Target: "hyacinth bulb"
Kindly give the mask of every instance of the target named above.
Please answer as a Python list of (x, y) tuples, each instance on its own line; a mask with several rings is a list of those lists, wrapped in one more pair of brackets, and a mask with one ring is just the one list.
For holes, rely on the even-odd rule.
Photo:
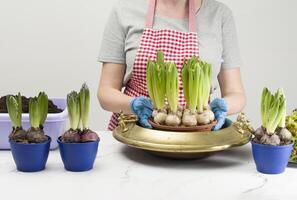
[(169, 114), (168, 114), (165, 121), (166, 125), (171, 126), (177, 126), (181, 123), (181, 119), (175, 114), (171, 113)]
[(66, 131), (61, 137), (61, 141), (65, 143), (79, 143), (80, 141), (81, 140), (79, 131), (77, 130), (69, 129), (71, 130)]
[(40, 143), (44, 142), (48, 140), (48, 138), (45, 134), (42, 128), (35, 128), (31, 127), (27, 132), (27, 138), (26, 138), (29, 143)]
[(21, 128), (13, 128), (13, 130), (9, 136), (9, 139), (17, 142), (21, 142), (26, 140), (27, 132)]
[(99, 140), (99, 138), (96, 132), (93, 131), (89, 129), (84, 130), (81, 134), (81, 142), (90, 142)]

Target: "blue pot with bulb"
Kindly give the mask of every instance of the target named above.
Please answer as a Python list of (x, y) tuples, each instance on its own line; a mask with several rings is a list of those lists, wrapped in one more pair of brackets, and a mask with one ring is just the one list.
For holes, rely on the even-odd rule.
[(59, 137), (57, 141), (59, 145), (59, 149), (60, 153), (65, 169), (69, 171), (78, 172), (87, 171), (92, 169), (96, 158), (99, 142), (100, 140), (90, 142), (78, 143), (65, 143), (61, 141), (61, 137)]
[(42, 143), (33, 143), (25, 144), (16, 142), (12, 140), (9, 140), (10, 145), (12, 154), (18, 171), (27, 172), (35, 172), (40, 171), (45, 169), (46, 163), (48, 158), (51, 140), (50, 136), (49, 139), (46, 141)]
[(273, 145), (259, 144), (253, 141), (251, 142), (252, 146), (252, 152), (254, 160), (256, 165), (257, 171), (258, 171), (265, 174), (279, 174), (284, 172), (288, 163), (292, 151), (293, 145), (293, 143), (286, 145), (275, 146)]

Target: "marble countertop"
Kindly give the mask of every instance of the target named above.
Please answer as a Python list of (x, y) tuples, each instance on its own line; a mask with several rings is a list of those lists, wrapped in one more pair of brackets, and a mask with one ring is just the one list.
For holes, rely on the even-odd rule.
[(263, 200), (275, 200), (288, 198), (292, 199), (297, 197), (297, 166), (292, 166), (288, 167), (285, 173), (278, 175), (264, 175), (257, 172), (255, 168), (251, 153), (249, 144), (223, 152), (214, 155), (202, 160), (174, 160), (166, 159), (154, 156), (146, 152), (128, 147), (115, 140), (110, 132), (100, 132), (101, 141), (95, 165), (93, 170), (87, 172), (79, 173), (65, 171), (58, 150), (51, 151), (47, 163), (47, 167), (44, 171), (35, 173), (25, 173), (16, 171), (15, 166), (10, 151), (0, 151), (0, 190), (1, 200), (17, 199), (26, 200), (37, 200), (70, 199), (74, 200), (79, 199), (109, 199), (150, 200), (154, 199), (163, 200), (214, 199), (233, 199), (248, 200), (252, 199)]

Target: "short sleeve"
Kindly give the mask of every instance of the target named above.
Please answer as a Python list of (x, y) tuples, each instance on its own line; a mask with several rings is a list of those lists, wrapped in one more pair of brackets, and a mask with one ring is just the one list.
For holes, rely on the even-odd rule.
[(224, 9), (223, 13), (222, 28), (222, 37), (223, 49), (222, 58), (223, 62), (222, 64), (222, 68), (236, 68), (241, 66), (242, 64), (239, 47), (237, 33), (236, 27), (232, 12), (229, 8), (225, 6)]
[(98, 62), (108, 62), (112, 63), (125, 64), (125, 55), (124, 51), (125, 41), (125, 33), (124, 28), (121, 22), (121, 18), (120, 16), (119, 9), (116, 5), (112, 10), (104, 30), (103, 36), (100, 49), (98, 58)]

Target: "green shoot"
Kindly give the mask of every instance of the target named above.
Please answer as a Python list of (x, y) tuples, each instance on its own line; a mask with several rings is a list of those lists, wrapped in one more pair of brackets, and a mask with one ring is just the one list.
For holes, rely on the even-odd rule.
[(176, 113), (178, 108), (178, 98), (179, 92), (178, 75), (177, 68), (175, 64), (176, 63), (168, 63), (166, 67), (166, 93), (167, 99), (170, 109), (173, 113)]
[(45, 92), (40, 92), (37, 98), (38, 105), (39, 109), (39, 113), (40, 117), (39, 125), (43, 125), (47, 117), (48, 111), (48, 97)]
[(41, 127), (44, 123), (47, 117), (48, 111), (48, 97), (45, 92), (40, 92), (38, 96), (39, 97), (36, 97), (30, 98), (29, 103), (29, 119), (31, 127), (36, 129)]
[(157, 54), (157, 61), (155, 62), (149, 60), (147, 64), (147, 70), (146, 75), (147, 87), (149, 95), (155, 107), (160, 110), (164, 108), (165, 104), (166, 83), (166, 76), (165, 72), (166, 72), (163, 53), (159, 52)]
[(17, 96), (11, 96), (13, 95), (7, 96), (6, 102), (8, 113), (12, 123), (12, 127), (15, 129), (17, 128), (21, 128), (22, 126), (22, 99), (20, 94), (19, 92)]
[(183, 65), (182, 72), (183, 91), (187, 106), (192, 112), (198, 111), (198, 112), (202, 112), (204, 107), (207, 107), (211, 89), (212, 79), (212, 69), (211, 65), (206, 62), (201, 61), (194, 55), (191, 59), (185, 60)]
[(283, 90), (282, 89), (278, 89), (278, 90), (273, 96), (271, 93), (267, 88), (264, 88), (262, 93), (261, 102), (261, 114), (262, 126), (266, 129), (267, 133), (272, 134), (273, 134), (278, 127), (284, 128), (285, 126), (286, 114), (286, 101)]
[(33, 97), (35, 98), (30, 98), (29, 103), (29, 118), (31, 127), (36, 129), (39, 128), (40, 122), (39, 124), (40, 120), (39, 109), (38, 101), (37, 97)]
[(67, 106), (69, 117), (70, 125), (71, 129), (75, 130), (79, 129), (80, 119), (80, 107), (79, 94), (75, 91), (73, 91), (67, 95)]
[(86, 83), (84, 83), (79, 93), (80, 106), (80, 110), (81, 118), (83, 129), (88, 129), (89, 127), (89, 120), (90, 102), (90, 92)]

